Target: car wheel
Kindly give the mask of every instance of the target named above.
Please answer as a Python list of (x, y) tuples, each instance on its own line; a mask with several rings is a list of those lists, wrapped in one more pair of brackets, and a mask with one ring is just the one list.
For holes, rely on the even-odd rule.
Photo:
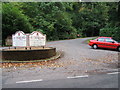
[(97, 49), (99, 47), (95, 44), (91, 47), (93, 47), (93, 49)]
[(118, 51), (120, 52), (120, 47), (118, 47)]

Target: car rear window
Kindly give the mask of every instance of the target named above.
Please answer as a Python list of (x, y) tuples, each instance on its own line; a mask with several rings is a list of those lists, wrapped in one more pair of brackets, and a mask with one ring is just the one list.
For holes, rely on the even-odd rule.
[(113, 42), (113, 40), (109, 38), (106, 38), (106, 42)]

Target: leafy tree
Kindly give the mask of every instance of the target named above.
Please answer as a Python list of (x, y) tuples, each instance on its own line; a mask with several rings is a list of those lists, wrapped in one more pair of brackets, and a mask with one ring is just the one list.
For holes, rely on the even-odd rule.
[(99, 31), (101, 27), (102, 29), (105, 25), (108, 18), (107, 12), (108, 10), (108, 8), (105, 3), (96, 3), (98, 2), (94, 3), (96, 2), (92, 3), (88, 3), (89, 2), (85, 3), (74, 3), (74, 10), (76, 10), (76, 12), (73, 18), (73, 20), (74, 24), (73, 22), (74, 27), (78, 29), (78, 34), (79, 32), (82, 33), (83, 36), (95, 36), (99, 35)]
[(3, 37), (4, 41), (5, 39), (8, 35), (12, 35), (14, 33), (19, 30), (21, 30), (25, 32), (39, 31), (47, 35), (47, 39), (50, 40), (56, 40), (63, 39), (76, 38), (79, 33), (81, 37), (92, 36), (99, 36), (97, 35), (104, 36), (111, 36), (118, 40), (120, 39), (120, 13), (120, 1), (119, 3), (115, 2), (70, 2), (11, 2), (8, 3), (3, 3), (3, 7), (2, 14), (3, 16), (2, 21)]
[[(0, 29), (2, 29), (2, 3), (0, 1)], [(2, 44), (2, 30), (0, 30), (0, 47)]]
[[(47, 34), (47, 38), (50, 40), (56, 40), (68, 38), (75, 38), (76, 36), (76, 30), (72, 25), (72, 20), (70, 16), (69, 17), (69, 13), (66, 12), (66, 10), (70, 10), (71, 9), (70, 4), (66, 3), (54, 2), (40, 2), (38, 3), (23, 3), (23, 4), (21, 8), (24, 12), (24, 14), (25, 14), (30, 17), (30, 22), (34, 28), (34, 30), (40, 31), (39, 30), (41, 29), (43, 33)], [(34, 11), (30, 9), (34, 8)]]
[(109, 17), (108, 22), (105, 27), (100, 30), (100, 35), (103, 36), (110, 36), (117, 40), (120, 40), (120, 15), (119, 17), (120, 13), (119, 10), (120, 12), (120, 2), (116, 3), (118, 2), (113, 2), (115, 3), (107, 3), (107, 4), (109, 7), (109, 12), (108, 10)]
[(31, 28), (32, 29), (31, 25), (28, 20), (28, 17), (21, 13), (23, 12), (19, 10), (20, 9), (16, 7), (11, 3), (3, 3), (2, 6), (3, 10), (2, 8), (2, 30), (3, 34), (2, 32), (3, 45), (5, 43), (4, 40), (5, 40), (7, 36), (11, 35), (17, 31), (21, 30), (25, 32), (30, 32)]

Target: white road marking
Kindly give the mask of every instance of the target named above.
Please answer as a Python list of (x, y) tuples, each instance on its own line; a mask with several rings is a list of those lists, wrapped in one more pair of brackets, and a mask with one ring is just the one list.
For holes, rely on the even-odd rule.
[(116, 74), (120, 73), (120, 72), (115, 72), (111, 73), (106, 73), (109, 74)]
[(66, 77), (69, 78), (77, 78), (88, 77), (88, 75), (83, 75), (85, 76), (80, 76), (70, 77)]
[(35, 80), (23, 81), (19, 81), (15, 83), (26, 83), (33, 82), (44, 81), (41, 79), (39, 80)]

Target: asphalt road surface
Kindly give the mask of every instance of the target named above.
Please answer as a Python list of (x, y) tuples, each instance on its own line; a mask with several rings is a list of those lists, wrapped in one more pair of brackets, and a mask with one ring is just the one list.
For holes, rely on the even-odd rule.
[(119, 71), (117, 65), (118, 67), (118, 61), (119, 57), (118, 56), (118, 52), (114, 50), (96, 49), (98, 50), (91, 49), (91, 47), (87, 44), (84, 42), (88, 39), (93, 38), (91, 37), (89, 38), (83, 38), (67, 40), (55, 41), (51, 42), (47, 42), (46, 46), (52, 47), (56, 47), (57, 49), (57, 51), (62, 51), (63, 54), (62, 54), (61, 58), (60, 58), (49, 64), (40, 66), (42, 65), (37, 64), (33, 67), (28, 64), (28, 65), (23, 66), (19, 67), (3, 68), (2, 71), (2, 84), (3, 88), (118, 88), (118, 77)]
[(17, 82), (13, 84), (6, 84), (5, 87), (8, 88), (117, 88), (118, 86), (118, 74), (114, 74), (108, 75), (110, 74), (105, 74), (103, 75), (94, 75), (86, 77), (84, 77), (70, 78), (55, 80), (48, 80), (44, 81), (40, 80), (42, 81), (38, 80), (37, 82), (37, 80), (35, 81)]

